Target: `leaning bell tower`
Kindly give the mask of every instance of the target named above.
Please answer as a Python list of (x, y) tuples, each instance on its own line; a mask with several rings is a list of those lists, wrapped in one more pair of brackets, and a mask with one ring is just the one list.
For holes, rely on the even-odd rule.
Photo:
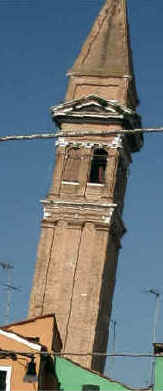
[[(130, 43), (126, 4), (126, 0), (106, 0), (104, 5), (75, 63), (69, 73), (69, 84), (64, 103), (51, 108), (51, 115), (58, 128), (58, 134), (56, 156), (56, 164), (50, 190), (46, 199), (42, 202), (44, 213), (41, 228), (41, 235), (30, 303), (29, 316), (37, 316), (51, 312), (55, 312), (59, 329), (62, 337), (64, 351), (73, 353), (106, 352), (109, 327), (119, 251), (121, 247), (121, 238), (126, 230), (122, 219), (122, 215), (127, 179), (128, 168), (132, 160), (131, 155), (143, 146), (143, 138), (141, 134), (121, 134), (122, 129), (133, 129), (141, 127), (140, 118), (135, 111), (138, 103)], [(104, 357), (94, 356), (73, 356), (73, 360), (84, 366), (103, 372), (105, 361)]]

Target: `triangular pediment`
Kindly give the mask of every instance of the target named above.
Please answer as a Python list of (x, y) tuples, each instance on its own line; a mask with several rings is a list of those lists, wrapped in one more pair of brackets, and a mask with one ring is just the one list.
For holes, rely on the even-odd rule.
[(60, 105), (51, 107), (51, 111), (53, 118), (56, 118), (60, 116), (65, 116), (69, 117), (72, 116), (74, 117), (82, 115), (83, 116), (95, 116), (93, 115), (108, 117), (112, 116), (114, 117), (121, 116), (124, 114), (132, 115), (135, 114), (132, 110), (122, 105), (117, 101), (110, 100), (106, 100), (98, 96), (94, 95), (88, 95), (90, 96), (83, 97), (79, 99), (64, 103)]

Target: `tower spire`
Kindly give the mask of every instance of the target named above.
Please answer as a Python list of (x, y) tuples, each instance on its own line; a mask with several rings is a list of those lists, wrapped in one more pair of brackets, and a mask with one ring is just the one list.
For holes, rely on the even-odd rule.
[(81, 51), (74, 64), (71, 71), (72, 74), (93, 76), (91, 75), (100, 76), (133, 76), (133, 70), (131, 67), (131, 54), (129, 40), (126, 0), (107, 0), (104, 6), (98, 16), (86, 41), (83, 46)]
[[(125, 78), (130, 81), (130, 90), (132, 87), (132, 95), (134, 95), (134, 106), (138, 104), (138, 99), (136, 91), (134, 71), (133, 68), (132, 53), (130, 43), (130, 38), (128, 21), (126, 0), (106, 0), (106, 1), (93, 26), (72, 68), (67, 74), (71, 77), (93, 77), (114, 78), (119, 78), (117, 79)], [(114, 99), (114, 95), (113, 98), (109, 95), (108, 99)]]

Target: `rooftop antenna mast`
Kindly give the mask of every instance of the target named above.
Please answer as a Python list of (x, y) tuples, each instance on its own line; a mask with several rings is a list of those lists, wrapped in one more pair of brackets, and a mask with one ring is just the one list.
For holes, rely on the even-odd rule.
[[(158, 326), (159, 317), (160, 307), (160, 294), (159, 290), (153, 288), (146, 291), (146, 292), (151, 294), (155, 296), (155, 306), (153, 322), (153, 326), (152, 341), (153, 351), (154, 349), (154, 343), (156, 343), (157, 330)], [(153, 386), (154, 378), (154, 358), (152, 358), (151, 369), (151, 382)], [(153, 352), (154, 354), (154, 351)]]
[(5, 287), (7, 291), (7, 297), (5, 309), (5, 324), (9, 323), (10, 310), (11, 304), (11, 294), (13, 290), (18, 290), (20, 289), (11, 284), (11, 270), (14, 269), (14, 266), (8, 263), (2, 262), (0, 262), (0, 265), (3, 270), (7, 272), (7, 283), (0, 282), (0, 285)]
[[(117, 330), (117, 321), (115, 320), (111, 320), (112, 325), (113, 329), (113, 334), (112, 349), (112, 354), (114, 355), (116, 351), (116, 346)], [(110, 369), (112, 372), (114, 360), (114, 356), (113, 356), (111, 357), (110, 358)]]
[(160, 306), (160, 292), (158, 290), (154, 289), (150, 289), (146, 291), (146, 292), (151, 294), (155, 296), (155, 308), (153, 322), (153, 327), (152, 340), (152, 344), (154, 344), (156, 342), (157, 330), (159, 318)]

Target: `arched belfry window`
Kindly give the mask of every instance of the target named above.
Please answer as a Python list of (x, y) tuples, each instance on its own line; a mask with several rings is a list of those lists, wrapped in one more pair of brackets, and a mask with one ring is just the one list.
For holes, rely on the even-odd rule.
[(94, 150), (91, 166), (89, 182), (91, 183), (95, 183), (104, 184), (105, 182), (105, 173), (107, 162), (108, 153), (103, 149), (101, 148), (99, 148)]
[(63, 181), (76, 182), (78, 182), (79, 178), (79, 172), (81, 157), (81, 152), (80, 148), (76, 147), (71, 147), (73, 148), (69, 148), (66, 153), (64, 170), (63, 175)]

